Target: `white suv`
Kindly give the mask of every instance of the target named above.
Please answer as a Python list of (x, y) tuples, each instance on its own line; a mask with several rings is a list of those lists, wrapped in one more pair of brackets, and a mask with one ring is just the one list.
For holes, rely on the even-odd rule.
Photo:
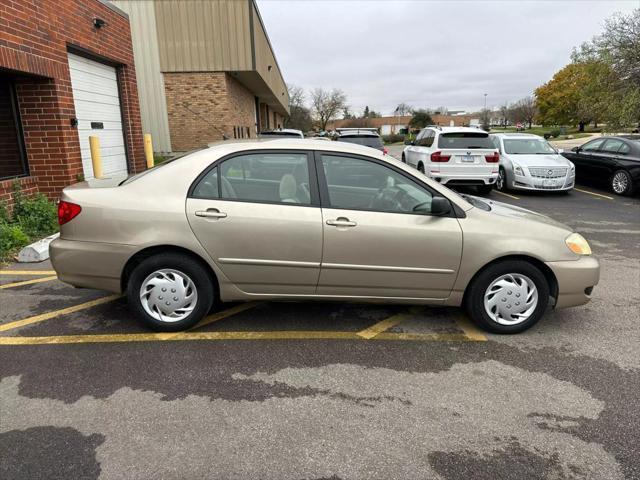
[(402, 161), (416, 168), (429, 177), (447, 186), (464, 185), (476, 185), (481, 193), (490, 193), (498, 177), (499, 170), (499, 154), (488, 133), (477, 128), (461, 127), (442, 127), (434, 126), (424, 128), (418, 135), (415, 141), (409, 143), (405, 148), (402, 154)]

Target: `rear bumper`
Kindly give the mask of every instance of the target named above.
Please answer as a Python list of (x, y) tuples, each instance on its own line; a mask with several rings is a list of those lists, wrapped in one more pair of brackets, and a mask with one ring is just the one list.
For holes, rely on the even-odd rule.
[(58, 238), (51, 243), (49, 248), (52, 265), (60, 280), (73, 286), (99, 289), (121, 294), (121, 276), (127, 261), (135, 252), (135, 247), (130, 245), (65, 240)]
[(591, 298), (593, 287), (599, 283), (600, 269), (599, 262), (595, 256), (584, 256), (574, 261), (546, 262), (546, 265), (553, 271), (558, 283), (558, 295), (556, 301), (555, 308), (561, 308), (582, 305), (588, 303)]
[(492, 185), (496, 183), (498, 177), (498, 173), (482, 174), (464, 175), (452, 173), (444, 173), (430, 172), (429, 176), (433, 179), (444, 185)]

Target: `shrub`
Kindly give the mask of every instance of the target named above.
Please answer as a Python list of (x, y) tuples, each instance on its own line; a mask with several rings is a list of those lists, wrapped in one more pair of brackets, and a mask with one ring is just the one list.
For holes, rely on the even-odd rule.
[(42, 194), (37, 194), (30, 198), (25, 197), (23, 193), (16, 187), (14, 194), (13, 223), (17, 223), (22, 229), (24, 233), (30, 237), (42, 237), (56, 232), (58, 228), (56, 206), (51, 202)]
[(556, 138), (560, 136), (561, 134), (561, 133), (560, 129), (552, 129), (550, 132), (551, 137)]
[(7, 258), (11, 252), (29, 243), (29, 238), (22, 230), (19, 225), (12, 225), (4, 222), (0, 222), (0, 261), (1, 261)]
[(387, 135), (383, 135), (382, 138), (385, 143), (390, 144), (388, 143), (404, 142), (405, 138), (405, 135), (399, 134), (391, 134)]

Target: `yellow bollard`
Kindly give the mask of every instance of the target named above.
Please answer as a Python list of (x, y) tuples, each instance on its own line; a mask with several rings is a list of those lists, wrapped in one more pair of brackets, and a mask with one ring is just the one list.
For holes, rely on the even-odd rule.
[(154, 161), (151, 134), (144, 134), (144, 150), (147, 164), (147, 168), (154, 168)]
[(94, 176), (96, 179), (102, 178), (103, 174), (100, 148), (100, 144), (99, 137), (95, 136), (89, 136), (90, 149)]

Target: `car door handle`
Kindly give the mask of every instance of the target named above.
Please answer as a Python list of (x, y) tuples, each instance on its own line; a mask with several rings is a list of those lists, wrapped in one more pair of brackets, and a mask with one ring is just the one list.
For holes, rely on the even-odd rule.
[(340, 217), (334, 220), (327, 220), (326, 223), (327, 225), (339, 227), (354, 227), (358, 224), (354, 221), (350, 221), (348, 218), (344, 217)]
[(227, 214), (223, 212), (221, 212), (217, 209), (213, 208), (203, 211), (197, 211), (196, 210), (195, 215), (199, 217), (216, 218), (226, 218)]

